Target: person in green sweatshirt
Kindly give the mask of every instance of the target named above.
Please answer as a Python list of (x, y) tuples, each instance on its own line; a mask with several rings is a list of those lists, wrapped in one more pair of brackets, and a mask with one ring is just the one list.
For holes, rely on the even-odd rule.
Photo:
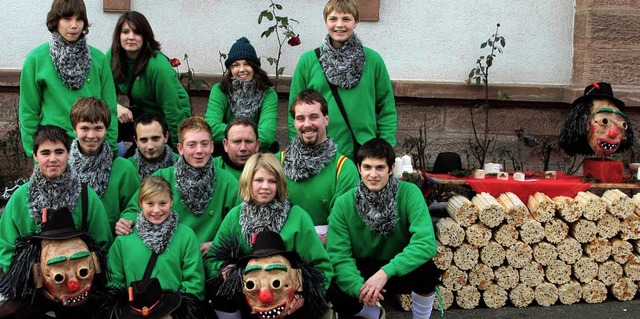
[(214, 158), (214, 166), (227, 171), (235, 177), (239, 179), (246, 163), (251, 156), (258, 152), (261, 144), (258, 138), (258, 130), (256, 124), (249, 118), (240, 117), (230, 121), (225, 130), (225, 137), (222, 142), (225, 151), (219, 156)]
[[(240, 203), (238, 195), (238, 182), (230, 173), (214, 167), (211, 155), (214, 147), (211, 138), (211, 128), (203, 118), (195, 116), (184, 120), (178, 130), (178, 151), (181, 156), (173, 166), (156, 171), (153, 175), (165, 178), (171, 184), (174, 197), (172, 209), (178, 214), (180, 223), (188, 226), (194, 231), (199, 243), (202, 256), (206, 255), (223, 219), (231, 209)], [(116, 225), (116, 235), (125, 235), (131, 233), (139, 211), (138, 204), (138, 192), (131, 199)]]
[(257, 124), (261, 144), (260, 151), (270, 150), (273, 146), (277, 151), (276, 134), (278, 115), (278, 97), (266, 72), (260, 67), (261, 63), (254, 48), (246, 37), (242, 37), (234, 43), (228, 53), (225, 62), (226, 71), (221, 82), (216, 84), (211, 90), (207, 108), (204, 117), (212, 128), (214, 142), (219, 145), (223, 140), (225, 131), (229, 122), (238, 117), (247, 117), (251, 119)]
[[(190, 227), (179, 223), (177, 213), (171, 210), (174, 196), (171, 186), (165, 179), (159, 176), (149, 176), (143, 181), (140, 187), (138, 200), (139, 210), (136, 219), (136, 229), (130, 234), (117, 237), (109, 251), (107, 263), (111, 276), (106, 286), (117, 290), (121, 290), (121, 294), (126, 294), (126, 288), (136, 281), (153, 278), (157, 278), (163, 291), (180, 293), (182, 301), (181, 307), (186, 307), (190, 304), (197, 309), (204, 298), (204, 289), (205, 279), (202, 259), (200, 254), (199, 243), (193, 231)], [(146, 271), (153, 253), (157, 255), (155, 263), (150, 266), (150, 273)], [(143, 279), (145, 273), (148, 277)]]
[(327, 236), (327, 250), (336, 274), (329, 295), (334, 310), (342, 316), (357, 316), (373, 319), (384, 318), (384, 310), (377, 303), (390, 294), (411, 293), (413, 302), (413, 318), (429, 318), (435, 297), (435, 290), (441, 273), (432, 261), (436, 254), (436, 240), (431, 218), (423, 196), (419, 188), (411, 183), (400, 181), (393, 177), (395, 154), (390, 144), (381, 138), (375, 138), (362, 145), (357, 155), (356, 162), (361, 178), (359, 185), (339, 198), (331, 211)]
[[(36, 164), (29, 181), (21, 186), (13, 193), (0, 217), (0, 270), (7, 271), (12, 259), (17, 239), (28, 234), (40, 231), (42, 224), (42, 209), (58, 209), (65, 208), (72, 212), (74, 223), (79, 230), (84, 231), (91, 235), (99, 246), (106, 250), (112, 241), (113, 237), (103, 205), (95, 191), (89, 187), (84, 188), (74, 169), (66, 164), (69, 157), (70, 141), (66, 131), (62, 128), (51, 125), (39, 126), (33, 138), (33, 158)], [(83, 204), (86, 205), (86, 220), (83, 221)]]
[(173, 166), (179, 157), (167, 143), (169, 138), (169, 132), (166, 124), (160, 116), (152, 113), (145, 113), (136, 118), (134, 125), (135, 130), (134, 139), (137, 146), (134, 155), (128, 159), (135, 167), (141, 179), (151, 175), (157, 170), (171, 166)]
[(115, 225), (121, 214), (140, 185), (140, 179), (132, 164), (126, 158), (114, 156), (108, 144), (104, 142), (105, 134), (111, 124), (110, 112), (105, 102), (96, 98), (79, 98), (71, 108), (70, 120), (77, 137), (71, 144), (69, 164), (76, 172), (83, 183), (87, 183), (96, 193), (100, 197), (106, 211), (111, 231), (115, 233)]
[(192, 114), (188, 94), (180, 82), (170, 61), (161, 51), (160, 43), (155, 40), (153, 31), (146, 17), (140, 13), (135, 11), (122, 13), (115, 26), (111, 47), (106, 54), (112, 71), (118, 93), (125, 95), (130, 99), (128, 108), (121, 105), (117, 106), (118, 130), (118, 140), (132, 142), (134, 133), (133, 123), (137, 116), (146, 113), (153, 113), (161, 116), (168, 126), (170, 134), (170, 145), (175, 149), (177, 142), (177, 131), (180, 124)]
[[(255, 235), (261, 232), (268, 231), (279, 233), (284, 243), (286, 251), (295, 252), (302, 258), (324, 273), (326, 281), (321, 291), (325, 293), (333, 273), (329, 257), (317, 235), (310, 217), (303, 209), (290, 203), (287, 199), (287, 185), (281, 165), (273, 155), (268, 153), (256, 153), (249, 159), (241, 176), (239, 193), (243, 200), (242, 204), (232, 209), (225, 218), (217, 233), (211, 250), (205, 260), (205, 271), (208, 278), (213, 278), (211, 291), (216, 291), (222, 286), (233, 266), (226, 264), (224, 260), (215, 259), (215, 251), (231, 238), (237, 238), (240, 245), (240, 256), (249, 255)], [(208, 296), (213, 298), (211, 302), (219, 319), (237, 319), (241, 318), (240, 310), (243, 306), (234, 300), (227, 300), (217, 293), (213, 293)], [(297, 300), (296, 304), (291, 307), (289, 314), (293, 313), (304, 304), (304, 300)]]
[[(50, 40), (36, 48), (27, 55), (20, 75), (20, 93), (18, 110), (22, 143), (28, 157), (32, 157), (33, 137), (39, 125), (55, 125), (64, 129), (69, 136), (76, 137), (69, 119), (70, 108), (79, 97), (95, 97), (105, 101), (111, 111), (112, 121), (116, 122), (116, 93), (109, 64), (103, 53), (86, 43), (89, 26), (85, 4), (82, 0), (54, 0), (47, 16), (46, 25), (52, 36)], [(106, 142), (115, 150), (117, 135), (117, 126), (111, 126), (106, 134)]]
[(360, 180), (355, 164), (349, 159), (341, 154), (333, 139), (327, 136), (327, 127), (329, 123), (327, 102), (320, 93), (312, 89), (306, 89), (299, 93), (293, 102), (290, 110), (297, 133), (290, 146), (284, 151), (275, 155), (281, 160), (289, 189), (289, 200), (305, 209), (311, 217), (322, 242), (326, 245), (326, 228), (330, 211), (339, 196), (356, 186)]
[[(324, 20), (328, 33), (322, 45), (315, 50), (307, 51), (300, 57), (291, 81), (289, 106), (290, 110), (296, 97), (303, 89), (312, 88), (320, 92), (328, 102), (328, 114), (331, 119), (327, 131), (337, 144), (340, 153), (352, 159), (356, 156), (354, 150), (361, 144), (375, 137), (380, 137), (388, 141), (394, 147), (396, 143), (397, 113), (391, 80), (383, 60), (378, 53), (363, 45), (354, 32), (359, 20), (359, 11), (355, 0), (330, 0), (324, 7)], [(288, 116), (289, 140), (297, 136), (293, 116)], [(343, 102), (341, 108), (338, 102), (338, 97)], [(336, 89), (332, 93), (332, 86)]]

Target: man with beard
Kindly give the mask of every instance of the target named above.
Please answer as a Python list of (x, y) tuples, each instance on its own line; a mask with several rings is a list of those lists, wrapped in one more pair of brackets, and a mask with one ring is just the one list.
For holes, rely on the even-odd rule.
[(225, 152), (220, 156), (214, 158), (214, 167), (225, 170), (233, 175), (238, 180), (249, 157), (259, 151), (261, 143), (258, 137), (258, 130), (256, 125), (252, 120), (243, 117), (239, 117), (230, 122), (225, 130), (225, 136), (222, 142)]
[(140, 180), (132, 164), (122, 157), (114, 157), (109, 145), (105, 141), (105, 135), (111, 123), (110, 112), (105, 102), (96, 98), (79, 98), (72, 107), (70, 113), (70, 121), (77, 138), (72, 141), (70, 153), (69, 164), (77, 173), (81, 181), (88, 184), (100, 198), (104, 206), (109, 222), (109, 227), (112, 233), (121, 213), (126, 207), (129, 201), (140, 185)]
[(311, 217), (322, 242), (326, 245), (326, 226), (330, 211), (334, 204), (336, 198), (356, 186), (359, 180), (357, 169), (351, 160), (339, 153), (333, 139), (327, 136), (327, 127), (329, 122), (327, 102), (321, 94), (311, 88), (301, 92), (292, 102), (290, 111), (297, 133), (287, 150), (278, 154), (286, 176), (289, 189), (289, 200), (293, 203), (302, 207)]
[(333, 309), (342, 316), (356, 316), (373, 319), (384, 318), (384, 309), (377, 303), (390, 294), (411, 293), (413, 302), (413, 318), (429, 318), (435, 297), (435, 290), (439, 280), (440, 273), (431, 259), (436, 255), (436, 240), (430, 215), (420, 188), (411, 183), (397, 180), (393, 175), (396, 154), (390, 144), (381, 138), (375, 138), (362, 145), (357, 154), (356, 161), (362, 181), (353, 189), (338, 198), (329, 218), (329, 225), (326, 248), (334, 268), (334, 281), (328, 292), (329, 299), (333, 304)]
[(129, 161), (133, 164), (137, 171), (141, 180), (152, 174), (159, 169), (165, 168), (173, 165), (178, 158), (178, 154), (174, 153), (171, 147), (167, 144), (169, 137), (169, 132), (166, 124), (158, 115), (150, 113), (145, 113), (136, 118), (134, 125), (135, 132), (133, 137), (137, 147), (134, 156), (130, 157)]
[[(19, 237), (40, 231), (43, 222), (42, 217), (43, 209), (60, 209), (65, 208), (71, 211), (76, 228), (89, 233), (100, 247), (106, 249), (113, 239), (104, 208), (94, 190), (89, 187), (83, 188), (79, 177), (73, 169), (66, 164), (69, 157), (70, 141), (65, 130), (57, 126), (45, 125), (38, 128), (34, 137), (33, 157), (37, 164), (34, 169), (29, 181), (17, 189), (8, 202), (0, 219), (0, 264), (2, 272), (6, 272), (11, 262), (15, 249), (15, 244)], [(86, 220), (83, 216), (83, 202), (86, 206)]]
[[(158, 170), (152, 175), (164, 177), (172, 186), (174, 201), (171, 209), (178, 214), (179, 222), (191, 227), (199, 242), (202, 255), (206, 255), (224, 217), (232, 208), (240, 203), (238, 196), (238, 181), (229, 173), (220, 169), (215, 169), (211, 155), (213, 151), (211, 128), (203, 118), (195, 116), (185, 120), (178, 129), (178, 151), (180, 156), (174, 166)], [(116, 235), (123, 235), (131, 233), (134, 222), (140, 210), (138, 204), (138, 192), (136, 192), (123, 212), (120, 219), (116, 225)]]

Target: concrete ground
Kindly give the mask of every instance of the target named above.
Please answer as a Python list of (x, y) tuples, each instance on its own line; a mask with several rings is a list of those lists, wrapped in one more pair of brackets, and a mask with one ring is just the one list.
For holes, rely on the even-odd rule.
[[(433, 312), (431, 318), (434, 319), (442, 318), (469, 319), (485, 319), (483, 318), (502, 319), (536, 318), (557, 319), (628, 319), (636, 319), (640, 318), (640, 298), (635, 300), (624, 302), (612, 300), (599, 304), (592, 304), (582, 303), (571, 305), (555, 305), (548, 307), (544, 307), (535, 305), (524, 308), (516, 308), (512, 306), (495, 309), (482, 308), (467, 310), (453, 307), (445, 311), (443, 318), (439, 313)], [(407, 319), (412, 318), (412, 313), (403, 311), (395, 300), (383, 303), (387, 313), (387, 319)]]

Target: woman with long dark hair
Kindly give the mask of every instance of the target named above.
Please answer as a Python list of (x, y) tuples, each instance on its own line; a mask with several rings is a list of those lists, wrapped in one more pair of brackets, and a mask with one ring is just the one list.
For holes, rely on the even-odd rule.
[(275, 141), (275, 134), (277, 126), (277, 115), (278, 97), (266, 72), (260, 68), (261, 63), (254, 48), (246, 37), (242, 37), (236, 41), (229, 51), (225, 63), (227, 69), (221, 82), (215, 85), (211, 91), (205, 117), (212, 129), (214, 141), (218, 150), (222, 150), (221, 144), (228, 123), (238, 117), (244, 117), (252, 119), (258, 126), (258, 138), (261, 143), (260, 151), (269, 150)]
[(110, 62), (111, 68), (118, 93), (127, 95), (129, 99), (129, 108), (118, 105), (119, 141), (133, 141), (134, 130), (133, 122), (138, 115), (145, 113), (152, 113), (162, 116), (168, 126), (170, 134), (170, 145), (175, 149), (177, 141), (177, 129), (183, 120), (191, 116), (189, 97), (186, 91), (178, 79), (169, 59), (160, 51), (161, 45), (155, 39), (153, 31), (148, 21), (143, 14), (135, 11), (123, 13), (117, 22), (113, 35), (111, 49), (107, 51), (107, 57)]

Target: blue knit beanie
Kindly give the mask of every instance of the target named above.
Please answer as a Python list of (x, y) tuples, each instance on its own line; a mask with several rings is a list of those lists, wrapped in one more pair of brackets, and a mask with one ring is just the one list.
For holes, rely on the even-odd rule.
[(245, 60), (252, 61), (259, 66), (261, 65), (260, 61), (258, 57), (254, 48), (246, 37), (240, 37), (232, 46), (227, 56), (225, 63), (226, 68), (229, 68), (233, 62), (240, 60)]

